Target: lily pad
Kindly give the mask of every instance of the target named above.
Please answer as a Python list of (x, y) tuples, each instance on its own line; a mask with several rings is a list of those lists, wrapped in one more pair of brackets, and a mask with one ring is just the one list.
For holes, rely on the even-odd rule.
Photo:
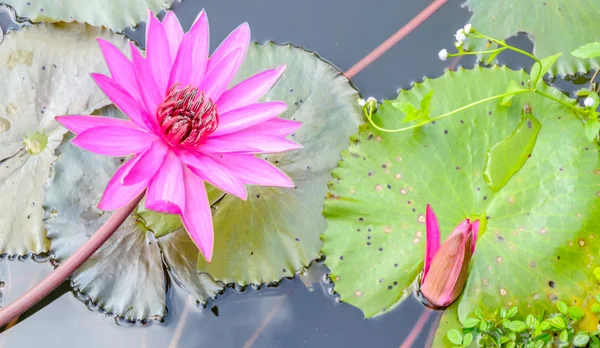
[(246, 60), (236, 78), (236, 83), (258, 72), (286, 64), (287, 68), (282, 77), (263, 100), (281, 100), (287, 102), (288, 108), (281, 118), (303, 121), (303, 126), (289, 138), (305, 146), (301, 150), (263, 157), (273, 163), (290, 176), (296, 185), (295, 189), (248, 186), (248, 200), (244, 201), (227, 194), (218, 204), (213, 216), (215, 235), (215, 251), (211, 263), (207, 263), (201, 256), (198, 260), (198, 269), (225, 283), (256, 284), (278, 281), (308, 266), (311, 261), (317, 258), (322, 244), (318, 236), (326, 229), (326, 223), (321, 213), (330, 173), (340, 158), (339, 152), (348, 146), (348, 136), (355, 132), (361, 119), (360, 110), (357, 103), (358, 93), (340, 71), (313, 53), (291, 45), (282, 46), (272, 43), (261, 45), (256, 44), (250, 47)]
[[(600, 11), (600, 4), (595, 0), (574, 0), (532, 1), (512, 0), (504, 1), (466, 0), (465, 4), (473, 13), (471, 20), (473, 27), (484, 34), (499, 39), (508, 38), (522, 32), (527, 33), (534, 40), (534, 52), (537, 56), (543, 58), (560, 52), (564, 53), (550, 71), (550, 75), (571, 75), (579, 72), (584, 73), (592, 69), (600, 68), (600, 58), (588, 59), (582, 59), (569, 55), (573, 50), (585, 44), (600, 40), (600, 25), (595, 14)], [(478, 39), (467, 42), (470, 50), (479, 50), (485, 48), (486, 41)]]
[[(600, 240), (594, 237), (600, 222), (600, 175), (599, 146), (586, 141), (582, 122), (565, 106), (532, 93), (516, 95), (509, 108), (494, 102), (478, 105), (463, 112), (411, 131), (396, 133), (382, 133), (365, 124), (353, 138), (353, 145), (343, 153), (343, 160), (334, 173), (324, 211), (329, 227), (323, 236), (326, 263), (342, 300), (358, 307), (369, 317), (386, 312), (409, 294), (411, 285), (421, 271), (425, 245), (425, 207), (430, 203), (437, 212), (444, 239), (463, 218), (480, 218), (484, 221), (465, 289), (458, 305), (459, 318), (463, 320), (478, 307), (490, 312), (503, 305), (517, 304), (535, 313), (551, 309), (557, 299), (582, 305), (597, 293), (597, 285), (592, 272), (599, 264), (598, 251)], [(435, 91), (431, 106), (431, 116), (437, 116), (478, 100), (503, 93), (510, 80), (525, 82), (530, 78), (526, 73), (498, 67), (487, 69), (479, 68), (449, 72), (437, 79), (429, 79), (417, 84), (409, 91), (401, 91), (395, 102), (410, 102), (416, 105), (431, 90)], [(500, 191), (494, 192), (486, 185), (483, 174), (487, 151), (511, 134), (519, 123), (521, 108), (526, 103), (542, 125), (530, 157)], [(394, 101), (385, 101), (373, 118), (376, 123), (387, 128), (401, 128), (401, 112), (390, 104)], [(576, 103), (554, 88), (541, 86), (541, 91), (567, 103)]]
[[(98, 306), (103, 310), (130, 321), (161, 320), (166, 313), (165, 300), (166, 283), (165, 264), (178, 284), (192, 294), (197, 301), (204, 303), (209, 297), (213, 297), (223, 287), (207, 275), (199, 275), (195, 268), (198, 251), (188, 237), (178, 232), (169, 234), (174, 226), (166, 214), (152, 213), (152, 230), (147, 227), (148, 212), (139, 207), (108, 241), (70, 277), (72, 286), (86, 300)], [(60, 154), (54, 165), (54, 175), (47, 187), (46, 201), (44, 205), (47, 214), (46, 222), (52, 250), (58, 263), (69, 257), (107, 220), (111, 213), (99, 210), (96, 206), (108, 181), (125, 159), (95, 155), (65, 141), (57, 150)], [(96, 113), (113, 117), (124, 116), (112, 106)]]
[(148, 8), (156, 13), (171, 6), (172, 0), (130, 0), (126, 1), (116, 0), (96, 0), (88, 2), (83, 5), (80, 0), (61, 0), (59, 4), (54, 0), (4, 0), (3, 2), (13, 7), (20, 17), (26, 17), (34, 22), (74, 22), (86, 23), (96, 26), (103, 26), (118, 32), (129, 26), (135, 26), (140, 22), (146, 20)]
[(48, 252), (49, 243), (44, 230), (42, 204), (44, 200), (43, 186), (48, 179), (52, 162), (56, 159), (54, 151), (61, 142), (65, 131), (54, 119), (55, 115), (87, 113), (110, 103), (87, 74), (108, 71), (94, 37), (102, 37), (122, 48), (126, 47), (126, 39), (107, 30), (78, 24), (40, 24), (7, 34), (0, 46), (0, 74), (3, 80), (0, 90), (0, 195), (0, 254), (23, 255), (31, 252), (37, 254)]

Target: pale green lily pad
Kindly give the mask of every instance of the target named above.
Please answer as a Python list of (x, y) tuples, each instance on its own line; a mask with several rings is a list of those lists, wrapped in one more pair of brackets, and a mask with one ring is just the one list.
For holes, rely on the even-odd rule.
[[(599, 265), (598, 250), (600, 240), (594, 236), (599, 225), (600, 175), (599, 146), (586, 141), (582, 122), (565, 106), (530, 93), (515, 96), (510, 107), (501, 106), (496, 102), (487, 103), (412, 131), (397, 133), (381, 133), (365, 125), (353, 139), (353, 144), (336, 170), (324, 211), (329, 227), (323, 236), (326, 262), (342, 300), (359, 307), (368, 318), (393, 308), (411, 291), (410, 286), (421, 271), (425, 245), (425, 207), (430, 203), (438, 215), (444, 240), (460, 220), (488, 216), (487, 228), (482, 231), (471, 265), (472, 269), (458, 307), (459, 318), (463, 320), (478, 307), (490, 312), (502, 305), (518, 304), (532, 312), (551, 309), (556, 299), (583, 304), (598, 291), (591, 271)], [(431, 106), (432, 117), (484, 98), (502, 93), (511, 79), (524, 83), (530, 78), (526, 73), (496, 67), (489, 69), (459, 70), (415, 85), (411, 91), (402, 91), (396, 101), (407, 101), (416, 105), (431, 89), (435, 91)], [(493, 193), (484, 180), (483, 174), (486, 152), (516, 129), (524, 103), (531, 105), (532, 112), (542, 125), (531, 157), (498, 193)], [(386, 100), (373, 119), (388, 129), (401, 127), (401, 113)], [(554, 88), (540, 87), (544, 92), (568, 103), (576, 103)]]
[(129, 26), (134, 26), (147, 19), (147, 10), (149, 9), (156, 13), (171, 6), (173, 0), (96, 0), (83, 3), (79, 0), (61, 0), (58, 4), (56, 0), (4, 0), (3, 2), (13, 7), (16, 11), (18, 16), (27, 18), (34, 22), (74, 22), (86, 23), (96, 26), (103, 26), (118, 32)]
[[(50, 176), (50, 167), (55, 158), (54, 151), (61, 141), (65, 130), (54, 120), (55, 116), (65, 114), (85, 114), (110, 103), (87, 74), (94, 72), (106, 73), (107, 69), (95, 38), (102, 37), (122, 48), (126, 47), (126, 39), (107, 30), (78, 24), (64, 24), (60, 25), (40, 24), (7, 34), (0, 46), (0, 74), (2, 81), (0, 88), (0, 177), (0, 249), (0, 254), (23, 255), (30, 253), (38, 254), (47, 252), (49, 247), (44, 228), (42, 204), (44, 200), (43, 186)], [(31, 134), (40, 141), (24, 143), (25, 138), (32, 139)], [(45, 138), (48, 143), (43, 147)]]
[(163, 252), (164, 257), (172, 278), (179, 286), (183, 288), (191, 294), (197, 302), (206, 303), (207, 299), (215, 297), (218, 293), (224, 289), (224, 284), (217, 283), (209, 274), (197, 272), (197, 259), (198, 249), (184, 228), (181, 228), (176, 231), (167, 235), (159, 239), (159, 244)]
[(305, 146), (301, 150), (263, 157), (276, 165), (290, 176), (296, 185), (296, 189), (249, 186), (247, 202), (227, 194), (219, 203), (213, 215), (215, 236), (214, 254), (211, 263), (207, 263), (200, 255), (198, 262), (198, 269), (225, 283), (252, 284), (268, 283), (292, 276), (317, 258), (322, 244), (318, 236), (327, 228), (321, 211), (331, 171), (340, 159), (340, 151), (348, 146), (348, 136), (355, 132), (361, 119), (360, 111), (357, 103), (358, 93), (340, 71), (320, 58), (314, 53), (289, 45), (282, 46), (272, 43), (260, 46), (256, 44), (250, 47), (246, 60), (236, 78), (236, 83), (258, 72), (286, 64), (287, 70), (272, 90), (262, 100), (281, 100), (287, 102), (289, 108), (281, 117), (303, 122), (303, 126), (289, 138)]
[[(204, 303), (224, 287), (207, 275), (198, 275), (195, 266), (198, 251), (188, 237), (176, 232), (159, 239), (154, 235), (167, 235), (175, 225), (160, 220), (167, 214), (152, 213), (152, 230), (147, 227), (148, 211), (138, 208), (107, 242), (71, 276), (71, 286), (86, 299), (103, 310), (130, 321), (161, 320), (166, 314), (166, 284), (165, 263), (178, 284), (189, 292), (198, 301)], [(56, 260), (60, 263), (71, 255), (107, 220), (111, 213), (98, 210), (97, 205), (110, 178), (125, 159), (96, 155), (76, 147), (66, 141), (58, 147), (59, 158), (54, 165), (54, 175), (47, 187), (46, 201), (44, 205), (46, 212), (46, 226)], [(95, 113), (115, 117), (125, 117), (112, 106)], [(191, 274), (191, 269), (198, 276)]]
[[(580, 59), (570, 55), (570, 52), (585, 44), (596, 41), (600, 41), (600, 23), (597, 19), (597, 15), (600, 11), (600, 3), (595, 0), (575, 0), (529, 1), (516, 0), (500, 1), (478, 0), (466, 0), (465, 4), (473, 13), (470, 23), (480, 32), (497, 39), (505, 39), (522, 32), (526, 33), (531, 36), (534, 42), (534, 52), (536, 56), (543, 58), (560, 52), (564, 53), (550, 71), (550, 75), (568, 75), (585, 72), (600, 67), (600, 58), (590, 59)], [(474, 51), (485, 48), (487, 41), (479, 39), (468, 42), (469, 49)]]

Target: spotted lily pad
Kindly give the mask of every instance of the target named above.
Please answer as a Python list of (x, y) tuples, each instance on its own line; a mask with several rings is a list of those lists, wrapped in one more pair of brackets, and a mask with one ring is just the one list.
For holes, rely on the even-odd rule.
[(54, 151), (62, 140), (65, 131), (54, 119), (55, 115), (87, 113), (110, 103), (88, 75), (92, 72), (107, 72), (100, 50), (94, 38), (102, 37), (124, 48), (127, 40), (106, 30), (78, 24), (40, 24), (7, 34), (0, 46), (0, 74), (2, 81), (0, 88), (0, 195), (0, 254), (23, 255), (32, 252), (36, 254), (47, 252), (49, 245), (44, 229), (42, 204), (44, 200), (43, 186), (50, 176), (50, 167), (55, 158)]
[(219, 203), (213, 215), (215, 235), (215, 251), (211, 263), (207, 263), (201, 256), (198, 260), (198, 269), (225, 283), (254, 284), (277, 281), (302, 269), (319, 256), (321, 245), (319, 235), (326, 229), (326, 223), (321, 214), (323, 201), (332, 169), (336, 166), (340, 151), (348, 146), (348, 136), (357, 130), (361, 117), (357, 103), (358, 93), (340, 71), (320, 58), (314, 53), (289, 45), (282, 46), (272, 43), (250, 46), (246, 60), (234, 82), (238, 82), (258, 72), (285, 64), (288, 68), (275, 86), (263, 99), (267, 101), (280, 99), (288, 103), (288, 109), (281, 117), (303, 122), (303, 126), (289, 138), (305, 146), (300, 150), (264, 157), (289, 175), (296, 185), (295, 189), (249, 186), (247, 202), (227, 194)]
[[(539, 57), (546, 57), (557, 53), (564, 52), (550, 71), (550, 75), (568, 75), (591, 70), (600, 67), (600, 58), (588, 59), (579, 59), (568, 53), (585, 44), (596, 41), (600, 41), (600, 25), (596, 15), (600, 10), (600, 4), (595, 0), (569, 0), (535, 1), (510, 0), (506, 1), (467, 0), (466, 4), (473, 13), (471, 20), (472, 25), (479, 31), (489, 36), (499, 39), (507, 38), (522, 32), (526, 33), (531, 36), (534, 42), (534, 53)], [(475, 40), (469, 43), (470, 50), (478, 50), (484, 48), (487, 42), (480, 40)]]
[[(165, 272), (165, 264), (178, 284), (191, 293), (198, 301), (203, 303), (223, 288), (208, 275), (199, 275), (195, 268), (198, 250), (187, 236), (177, 232), (169, 234), (174, 225), (169, 215), (155, 213), (151, 217), (146, 210), (138, 207), (110, 239), (85, 263), (71, 277), (71, 285), (83, 298), (99, 306), (102, 310), (130, 321), (161, 320), (166, 313), (165, 303), (167, 279)], [(72, 145), (67, 141), (58, 147), (59, 157), (54, 166), (54, 175), (47, 187), (46, 201), (44, 205), (49, 239), (57, 262), (61, 262), (70, 256), (107, 220), (111, 213), (99, 210), (96, 206), (110, 178), (125, 159), (95, 155)], [(98, 113), (114, 117), (124, 117), (113, 106)], [(147, 225), (147, 220), (152, 222), (152, 230)]]
[(125, 1), (117, 0), (96, 0), (87, 2), (84, 4), (79, 0), (62, 0), (58, 4), (56, 0), (4, 0), (3, 2), (13, 7), (20, 17), (25, 17), (34, 22), (74, 22), (86, 23), (96, 26), (103, 26), (111, 29), (115, 31), (120, 31), (129, 26), (134, 26), (146, 19), (148, 9), (156, 13), (171, 6), (172, 0), (129, 0)]
[[(425, 207), (430, 203), (435, 209), (445, 238), (460, 221), (467, 217), (483, 219), (482, 228), (465, 289), (458, 305), (459, 319), (463, 320), (478, 307), (490, 312), (503, 305), (518, 304), (534, 313), (550, 310), (557, 299), (583, 305), (599, 291), (592, 272), (600, 263), (598, 252), (600, 238), (594, 237), (600, 222), (600, 178), (599, 145), (586, 142), (582, 122), (567, 107), (532, 93), (516, 95), (509, 108), (496, 102), (486, 103), (412, 131), (396, 133), (382, 133), (365, 124), (352, 139), (353, 146), (343, 153), (343, 160), (334, 173), (324, 211), (329, 227), (323, 236), (326, 262), (342, 300), (359, 307), (368, 318), (379, 314), (398, 304), (410, 291), (410, 286), (421, 271), (425, 245)], [(416, 104), (431, 90), (435, 91), (431, 106), (431, 117), (445, 113), (477, 100), (503, 93), (510, 80), (525, 82), (529, 77), (526, 73), (497, 67), (486, 69), (450, 71), (437, 79), (427, 79), (410, 90), (401, 92), (396, 101)], [(487, 152), (517, 129), (522, 107), (528, 105), (541, 126), (531, 156), (498, 193), (486, 186), (483, 174)], [(387, 128), (402, 127), (400, 111), (385, 101), (374, 117), (375, 122)], [(555, 89), (543, 86), (542, 91), (568, 103), (576, 103)]]

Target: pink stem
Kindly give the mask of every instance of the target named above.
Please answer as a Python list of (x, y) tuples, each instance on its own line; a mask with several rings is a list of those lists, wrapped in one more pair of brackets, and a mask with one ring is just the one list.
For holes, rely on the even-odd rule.
[(399, 348), (408, 348), (412, 347), (422, 330), (425, 325), (431, 314), (432, 310), (425, 308), (424, 312), (422, 313), (417, 322), (404, 342)]
[(54, 271), (41, 282), (27, 292), (14, 302), (0, 310), (0, 327), (5, 326), (10, 320), (19, 316), (24, 312), (33, 306), (61, 284), (78, 268), (94, 254), (113, 234), (125, 220), (138, 204), (144, 195), (144, 191), (125, 206), (114, 212), (105, 224), (98, 229), (75, 253), (64, 262), (59, 265)]
[(408, 23), (391, 36), (348, 70), (344, 73), (348, 78), (352, 78), (361, 71), (381, 56), (402, 39), (405, 37), (415, 29), (446, 3), (449, 0), (435, 0)]

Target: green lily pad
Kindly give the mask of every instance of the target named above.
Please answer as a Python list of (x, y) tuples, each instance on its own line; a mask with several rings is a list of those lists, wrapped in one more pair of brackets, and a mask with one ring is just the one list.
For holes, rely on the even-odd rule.
[[(138, 207), (108, 241), (70, 277), (72, 286), (83, 298), (97, 305), (103, 310), (130, 321), (161, 320), (166, 313), (165, 301), (166, 281), (165, 268), (169, 269), (177, 284), (190, 292), (196, 300), (203, 303), (224, 287), (207, 275), (199, 275), (195, 268), (198, 251), (187, 236), (177, 232), (169, 234), (174, 225), (169, 215), (154, 213), (150, 216), (148, 211)], [(99, 210), (96, 206), (110, 178), (125, 159), (95, 155), (65, 141), (57, 150), (60, 154), (53, 168), (54, 175), (47, 186), (45, 207), (46, 213), (46, 227), (56, 261), (60, 263), (74, 253), (108, 218), (111, 213)], [(113, 117), (125, 117), (112, 106), (95, 113)], [(152, 229), (148, 228), (146, 219), (152, 222)]]
[(227, 194), (219, 203), (213, 215), (215, 235), (214, 255), (210, 264), (200, 256), (198, 260), (198, 269), (225, 283), (256, 284), (278, 281), (282, 278), (292, 276), (317, 258), (322, 244), (318, 236), (326, 229), (326, 223), (321, 213), (330, 173), (340, 158), (339, 152), (348, 146), (348, 136), (355, 132), (361, 119), (360, 110), (357, 103), (358, 93), (340, 71), (320, 58), (314, 53), (289, 45), (282, 46), (272, 43), (250, 46), (246, 60), (236, 78), (236, 83), (258, 72), (286, 64), (287, 68), (283, 76), (263, 100), (281, 100), (287, 102), (289, 108), (281, 117), (303, 122), (303, 126), (289, 138), (305, 146), (301, 150), (262, 157), (275, 164), (290, 176), (296, 185), (296, 189), (249, 186), (247, 202)]
[(49, 247), (43, 223), (44, 213), (42, 207), (44, 200), (43, 186), (49, 178), (51, 164), (56, 158), (53, 152), (61, 142), (65, 131), (54, 119), (56, 115), (87, 113), (110, 103), (88, 75), (92, 72), (108, 72), (94, 37), (102, 37), (124, 48), (127, 41), (123, 36), (113, 34), (108, 30), (77, 24), (40, 24), (7, 34), (0, 46), (0, 75), (3, 81), (0, 87), (0, 176), (0, 212), (0, 254), (23, 255), (30, 253), (38, 254), (47, 252)]
[[(425, 207), (430, 203), (437, 212), (444, 239), (462, 219), (486, 217), (471, 265), (471, 270), (458, 308), (459, 318), (463, 320), (478, 307), (491, 311), (503, 305), (519, 304), (532, 312), (551, 309), (556, 299), (583, 304), (598, 291), (592, 270), (599, 264), (598, 249), (600, 242), (594, 235), (599, 225), (600, 177), (599, 146), (586, 141), (582, 122), (567, 107), (532, 93), (515, 95), (509, 108), (494, 102), (483, 104), (415, 130), (397, 133), (382, 133), (365, 124), (353, 138), (353, 145), (343, 153), (343, 160), (334, 173), (324, 211), (329, 227), (323, 236), (326, 263), (342, 300), (359, 307), (368, 318), (379, 314), (398, 304), (410, 291), (410, 286), (421, 271), (425, 245)], [(525, 82), (530, 78), (525, 72), (496, 67), (487, 69), (479, 68), (449, 72), (437, 79), (427, 79), (409, 91), (402, 91), (396, 101), (385, 101), (373, 119), (376, 123), (387, 128), (402, 128), (400, 112), (390, 103), (407, 101), (416, 105), (430, 90), (435, 90), (430, 113), (437, 116), (478, 100), (503, 93), (510, 80)], [(486, 152), (509, 135), (518, 125), (522, 107), (527, 103), (542, 126), (530, 157), (500, 191), (494, 193), (486, 184), (483, 175)], [(540, 90), (567, 103), (576, 103), (554, 88), (540, 86)]]
[[(533, 38), (535, 55), (542, 58), (561, 52), (564, 53), (550, 71), (550, 75), (569, 75), (581, 72), (585, 72), (600, 67), (600, 58), (588, 59), (582, 59), (569, 55), (572, 51), (585, 44), (600, 40), (600, 24), (595, 15), (600, 9), (599, 3), (595, 0), (524, 1), (518, 0), (498, 1), (476, 0), (467, 0), (466, 5), (473, 13), (470, 23), (480, 32), (497, 39), (505, 39), (522, 32), (526, 33)], [(479, 50), (485, 48), (486, 40), (468, 40), (469, 50)]]
[(116, 0), (95, 0), (82, 4), (80, 0), (61, 0), (59, 4), (54, 0), (4, 0), (3, 2), (13, 7), (16, 11), (18, 16), (27, 18), (34, 22), (72, 22), (87, 23), (94, 26), (103, 26), (118, 32), (129, 26), (134, 26), (147, 19), (147, 10), (149, 9), (156, 13), (171, 6), (173, 0), (130, 0), (126, 1)]

